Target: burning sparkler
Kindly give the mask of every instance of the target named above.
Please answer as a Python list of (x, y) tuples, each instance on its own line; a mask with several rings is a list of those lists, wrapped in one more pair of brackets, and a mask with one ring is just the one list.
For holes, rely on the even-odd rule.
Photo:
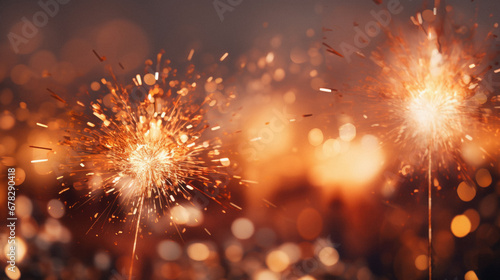
[[(113, 75), (113, 81), (101, 80), (109, 93), (105, 98), (90, 102), (91, 116), (83, 102), (76, 102), (82, 107), (80, 112), (75, 111), (71, 112), (71, 126), (68, 130), (69, 134), (61, 144), (71, 147), (72, 155), (67, 163), (61, 168), (69, 173), (69, 180), (74, 181), (74, 186), (87, 186), (91, 189), (86, 196), (91, 200), (98, 199), (102, 196), (114, 196), (113, 205), (109, 205), (103, 213), (96, 213), (96, 222), (107, 216), (123, 221), (130, 217), (135, 221), (135, 234), (132, 256), (133, 263), (141, 220), (148, 218), (155, 219), (167, 213), (181, 199), (193, 202), (193, 195), (200, 192), (221, 205), (223, 200), (229, 199), (229, 194), (224, 190), (230, 178), (223, 169), (231, 164), (229, 159), (223, 156), (220, 139), (208, 137), (206, 131), (211, 126), (204, 117), (207, 109), (215, 106), (218, 101), (213, 94), (200, 94), (199, 88), (204, 89), (207, 84), (221, 88), (222, 79), (204, 78), (196, 72), (193, 65), (189, 66), (184, 77), (171, 66), (168, 60), (161, 66), (162, 53), (159, 53), (156, 72), (137, 75), (132, 86), (125, 87), (117, 82)], [(147, 70), (151, 70), (152, 61), (147, 61)], [(221, 127), (215, 124), (211, 130), (216, 130)], [(120, 213), (129, 213), (124, 217), (119, 218)], [(173, 217), (173, 224), (177, 227)]]
[[(432, 279), (432, 174), (433, 163), (440, 163), (447, 167), (451, 158), (461, 171), (463, 161), (461, 155), (463, 142), (473, 140), (472, 135), (481, 130), (488, 130), (487, 120), (491, 117), (491, 112), (486, 109), (488, 104), (488, 93), (480, 84), (484, 75), (490, 68), (483, 66), (485, 53), (471, 53), (472, 48), (456, 37), (448, 41), (443, 30), (435, 30), (432, 26), (426, 29), (419, 25), (426, 34), (418, 39), (418, 47), (411, 46), (403, 38), (391, 36), (392, 43), (390, 56), (375, 52), (374, 61), (382, 67), (382, 75), (370, 90), (372, 95), (380, 97), (389, 112), (386, 116), (388, 120), (387, 127), (391, 130), (388, 134), (402, 149), (423, 151), (428, 160), (428, 263), (429, 279)], [(475, 70), (480, 67), (484, 67), (482, 71)]]
[(419, 153), (419, 159), (427, 158), (428, 194), (428, 260), (429, 280), (432, 276), (432, 168), (436, 164), (442, 167), (451, 167), (462, 173), (466, 177), (466, 167), (462, 158), (462, 147), (464, 143), (472, 141), (476, 134), (494, 133), (490, 121), (495, 117), (492, 111), (494, 99), (488, 98), (489, 92), (480, 84), (486, 73), (491, 70), (486, 51), (478, 52), (471, 44), (468, 36), (473, 36), (475, 29), (457, 28), (444, 19), (437, 20), (437, 8), (426, 15), (435, 23), (424, 23), (421, 13), (411, 19), (418, 28), (418, 35), (396, 35), (388, 32), (388, 45), (373, 52), (371, 58), (381, 69), (380, 73), (367, 79), (367, 85), (363, 87), (364, 97), (377, 103), (364, 113), (366, 118), (378, 121), (372, 127), (382, 127), (387, 130), (383, 137), (386, 144), (394, 143), (406, 154)]

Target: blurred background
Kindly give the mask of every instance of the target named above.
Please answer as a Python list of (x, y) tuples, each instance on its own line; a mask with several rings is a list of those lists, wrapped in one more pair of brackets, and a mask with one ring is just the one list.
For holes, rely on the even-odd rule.
[[(69, 102), (89, 101), (104, 97), (100, 79), (109, 77), (108, 65), (123, 84), (130, 84), (136, 75), (144, 73), (144, 63), (162, 50), (175, 65), (186, 66), (192, 50), (192, 61), (199, 69), (224, 79), (223, 95), (236, 95), (228, 109), (208, 113), (208, 122), (222, 126), (226, 136), (221, 138), (233, 164), (230, 172), (251, 182), (246, 185), (231, 185), (232, 200), (242, 210), (227, 210), (215, 203), (210, 203), (206, 210), (187, 204), (172, 210), (171, 216), (185, 230), (179, 235), (166, 216), (164, 221), (148, 224), (139, 234), (133, 279), (427, 279), (427, 218), (426, 169), (418, 163), (402, 167), (401, 152), (382, 144), (378, 135), (363, 122), (363, 110), (357, 107), (359, 97), (349, 97), (349, 90), (373, 69), (373, 64), (355, 54), (342, 57), (326, 50), (341, 51), (342, 43), (355, 44), (356, 28), (374, 20), (373, 12), (395, 9), (389, 27), (413, 31), (410, 17), (434, 7), (434, 1), (391, 0), (387, 1), (212, 0), (208, 1), (54, 0), (28, 1), (0, 1), (0, 129), (1, 185), (7, 187), (7, 167), (16, 166), (17, 265), (20, 272), (1, 271), (4, 279), (128, 279), (133, 238), (132, 226), (128, 224), (93, 224), (99, 205), (87, 204), (71, 208), (85, 194), (73, 188), (60, 194), (63, 188), (57, 180), (57, 161), (30, 163), (47, 157), (47, 152), (29, 146), (55, 147), (62, 137), (67, 120), (64, 105), (50, 97), (47, 87)], [(437, 279), (496, 279), (500, 273), (500, 224), (498, 147), (488, 151), (491, 157), (481, 157), (476, 146), (464, 149), (469, 181), (443, 168), (436, 173), (433, 220), (434, 228), (434, 274)], [(464, 26), (478, 25), (477, 44), (489, 33), (498, 34), (500, 4), (497, 0), (472, 1), (450, 1), (455, 20)], [(360, 51), (368, 55), (388, 38), (381, 31)], [(9, 233), (3, 228), (0, 234), (1, 261), (6, 265)], [(499, 94), (500, 79), (491, 72), (486, 79), (492, 96)], [(0, 201), (6, 206), (7, 190), (2, 187)], [(4, 206), (0, 211), (6, 221), (7, 210)]]

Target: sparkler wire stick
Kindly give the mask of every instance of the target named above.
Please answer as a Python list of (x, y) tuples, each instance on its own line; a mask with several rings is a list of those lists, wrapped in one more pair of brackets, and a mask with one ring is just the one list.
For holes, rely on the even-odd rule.
[(132, 251), (130, 268), (129, 271), (129, 278), (127, 279), (131, 280), (132, 279), (133, 267), (137, 243), (138, 233), (141, 219), (143, 202), (144, 198), (144, 195), (141, 199), (139, 206), (139, 213), (137, 223), (136, 222), (135, 235), (134, 242)]
[(432, 142), (431, 140), (431, 145), (429, 146), (428, 167), (428, 268), (429, 280), (433, 279), (432, 278), (432, 155), (431, 150)]

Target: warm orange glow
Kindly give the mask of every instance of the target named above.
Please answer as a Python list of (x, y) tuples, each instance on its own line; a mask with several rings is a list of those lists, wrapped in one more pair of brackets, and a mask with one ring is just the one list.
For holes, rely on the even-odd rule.
[(20, 279), (21, 275), (21, 273), (17, 266), (16, 268), (15, 266), (14, 271), (13, 271), (9, 269), (10, 265), (7, 265), (5, 269), (5, 273), (9, 279), (15, 280)]
[(479, 280), (479, 279), (474, 271), (471, 270), (467, 272), (464, 276), (464, 280)]
[(338, 263), (340, 257), (336, 249), (332, 247), (324, 247), (319, 251), (318, 256), (321, 262), (326, 266), (332, 266)]
[(490, 173), (487, 169), (479, 169), (476, 173), (476, 177), (475, 175), (476, 181), (480, 187), (486, 188), (487, 187), (492, 184), (492, 177)]
[(158, 244), (157, 251), (159, 256), (163, 259), (167, 261), (173, 261), (179, 259), (182, 253), (182, 249), (180, 245), (176, 242), (171, 240), (164, 240)]
[(257, 272), (253, 278), (255, 280), (278, 280), (280, 279), (279, 274), (276, 273), (269, 270), (262, 270), (258, 272)]
[(210, 253), (208, 246), (202, 243), (196, 243), (189, 245), (187, 249), (187, 253), (190, 258), (196, 261), (203, 261), (207, 259), (209, 257)]
[(310, 130), (308, 134), (308, 139), (310, 144), (314, 146), (319, 146), (323, 141), (323, 134), (321, 130), (317, 128), (313, 128), (315, 129)]
[(238, 238), (243, 240), (248, 239), (253, 235), (254, 231), (254, 226), (252, 222), (249, 219), (245, 218), (239, 218), (234, 221), (231, 227), (231, 230), (234, 236)]
[(415, 266), (418, 270), (423, 271), (427, 269), (428, 267), (428, 257), (425, 255), (420, 255), (416, 257), (415, 262)]
[(459, 197), (461, 200), (466, 202), (470, 201), (475, 198), (476, 192), (476, 191), (474, 187), (465, 182), (461, 182), (458, 187), (457, 189), (457, 193)]
[(171, 208), (170, 211), (171, 219), (177, 224), (185, 224), (189, 226), (197, 226), (203, 222), (203, 213), (197, 208), (193, 206), (189, 205), (178, 205)]
[(243, 248), (240, 246), (235, 244), (231, 244), (233, 245), (228, 246), (225, 251), (225, 255), (228, 260), (232, 262), (238, 262), (242, 259), (243, 255)]
[(269, 253), (266, 258), (266, 263), (270, 270), (276, 272), (281, 272), (285, 270), (290, 264), (290, 261), (287, 255), (287, 254), (280, 250), (276, 250)]
[(351, 196), (357, 192), (362, 192), (381, 170), (383, 166), (384, 156), (378, 144), (376, 137), (370, 135), (366, 135), (358, 142), (348, 142), (338, 139), (328, 139), (316, 154), (317, 159), (310, 172), (310, 180), (315, 184), (323, 187), (328, 191), (333, 191), (340, 188)]
[(464, 237), (471, 231), (471, 223), (467, 216), (463, 215), (458, 215), (453, 218), (451, 225), (451, 230), (454, 235), (459, 238)]
[(465, 215), (470, 220), (471, 224), (471, 232), (475, 231), (478, 227), (480, 223), (480, 216), (478, 212), (474, 209), (468, 209), (462, 214)]
[(303, 238), (308, 240), (312, 240), (318, 236), (321, 232), (323, 228), (323, 222), (322, 218), (317, 210), (312, 208), (306, 208), (300, 213), (297, 219), (297, 229), (299, 233)]
[[(27, 246), (24, 240), (20, 238), (16, 238), (16, 247), (15, 245), (16, 253), (16, 261), (17, 263), (21, 263), (24, 259), (28, 250)], [(6, 243), (4, 249), (4, 256), (8, 261), (9, 257), (8, 254), (9, 254), (11, 250), (10, 251), (11, 246), (14, 246), (12, 244)]]
[(59, 200), (55, 199), (53, 199), (49, 201), (47, 205), (47, 211), (51, 217), (58, 219), (64, 216), (65, 212), (65, 207), (63, 203)]

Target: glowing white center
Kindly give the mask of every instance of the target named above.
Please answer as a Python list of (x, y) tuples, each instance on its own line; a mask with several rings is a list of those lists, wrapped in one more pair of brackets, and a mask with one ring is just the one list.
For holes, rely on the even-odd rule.
[(436, 127), (439, 126), (440, 117), (439, 110), (439, 104), (431, 101), (426, 98), (416, 98), (412, 100), (409, 106), (409, 113), (412, 117), (418, 127), (419, 130), (424, 131), (433, 132)]

